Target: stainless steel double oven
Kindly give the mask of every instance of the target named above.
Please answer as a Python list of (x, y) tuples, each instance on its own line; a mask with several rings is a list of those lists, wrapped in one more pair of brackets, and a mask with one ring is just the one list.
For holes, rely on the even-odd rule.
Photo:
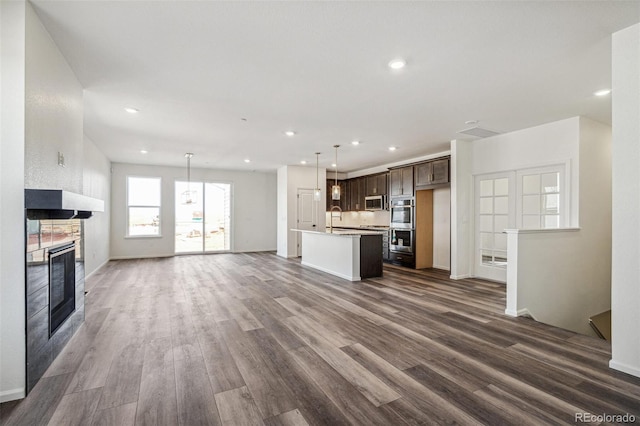
[(406, 264), (411, 264), (415, 261), (413, 255), (415, 247), (415, 243), (414, 239), (415, 235), (415, 206), (413, 197), (399, 197), (392, 198), (389, 204), (390, 212), (390, 240), (389, 244), (390, 254), (390, 260)]

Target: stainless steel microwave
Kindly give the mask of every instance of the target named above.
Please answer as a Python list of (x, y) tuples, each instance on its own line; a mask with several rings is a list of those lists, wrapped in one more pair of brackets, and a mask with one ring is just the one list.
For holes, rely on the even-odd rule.
[(369, 196), (365, 197), (365, 210), (370, 211), (375, 211), (382, 210), (386, 209), (386, 197), (383, 195), (379, 195), (375, 196)]

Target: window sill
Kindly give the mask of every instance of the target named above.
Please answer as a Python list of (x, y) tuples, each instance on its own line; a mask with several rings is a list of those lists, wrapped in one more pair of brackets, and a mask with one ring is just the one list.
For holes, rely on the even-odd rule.
[(158, 238), (162, 238), (162, 235), (125, 235), (124, 238), (127, 239), (139, 239)]

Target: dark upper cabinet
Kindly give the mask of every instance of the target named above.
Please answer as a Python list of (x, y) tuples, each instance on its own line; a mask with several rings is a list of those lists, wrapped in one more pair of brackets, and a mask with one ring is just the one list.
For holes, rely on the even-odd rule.
[(390, 196), (414, 196), (414, 167), (411, 166), (390, 170)]
[(449, 158), (438, 160), (432, 162), (432, 184), (450, 183), (449, 166)]
[(366, 191), (365, 195), (368, 196), (383, 195), (387, 195), (387, 173), (383, 173), (374, 175), (366, 176)]
[(445, 158), (415, 165), (415, 184), (416, 188), (434, 185), (445, 184), (449, 182), (449, 158)]
[(346, 211), (361, 211), (365, 209), (364, 201), (366, 194), (366, 177), (357, 178), (349, 179), (347, 188), (348, 198), (347, 196), (348, 201)]

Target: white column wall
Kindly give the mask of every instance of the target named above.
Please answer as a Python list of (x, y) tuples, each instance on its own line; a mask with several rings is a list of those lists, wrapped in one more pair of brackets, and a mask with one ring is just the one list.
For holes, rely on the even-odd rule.
[(640, 377), (640, 308), (640, 203), (640, 23), (613, 34), (612, 65), (613, 146), (612, 159), (613, 168), (612, 267), (612, 357), (610, 367)]
[(439, 269), (450, 270), (451, 264), (450, 258), (451, 240), (451, 192), (450, 188), (438, 188), (433, 191), (433, 267)]
[(25, 373), (25, 284), (24, 265), (25, 261), (24, 230), (24, 161), (25, 135), (25, 60), (26, 26), (26, 3), (22, 1), (0, 1), (0, 121), (1, 125), (0, 134), (1, 141), (0, 148), (0, 359), (0, 403), (24, 397), (26, 380)]
[(473, 263), (472, 253), (473, 235), (473, 182), (471, 173), (472, 163), (472, 141), (454, 140), (451, 143), (451, 168), (450, 172), (451, 184), (451, 279), (461, 279), (471, 276)]
[(103, 265), (108, 262), (110, 254), (110, 247), (111, 173), (111, 163), (89, 138), (85, 135), (84, 139), (83, 158), (83, 195), (93, 197), (104, 201), (104, 212), (95, 212), (91, 218), (84, 221), (85, 233), (84, 239), (85, 247), (85, 278), (90, 275)]

